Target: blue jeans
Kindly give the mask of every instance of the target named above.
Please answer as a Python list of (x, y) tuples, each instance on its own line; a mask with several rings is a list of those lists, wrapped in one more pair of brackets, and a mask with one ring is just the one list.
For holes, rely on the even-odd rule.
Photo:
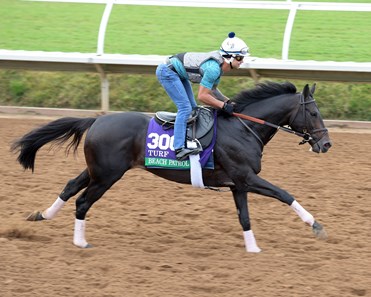
[(186, 131), (187, 121), (191, 113), (193, 108), (197, 106), (194, 96), (190, 81), (181, 79), (177, 73), (169, 68), (167, 64), (160, 64), (156, 70), (156, 75), (159, 81), (169, 96), (175, 104), (178, 109), (174, 127), (174, 150), (185, 147)]

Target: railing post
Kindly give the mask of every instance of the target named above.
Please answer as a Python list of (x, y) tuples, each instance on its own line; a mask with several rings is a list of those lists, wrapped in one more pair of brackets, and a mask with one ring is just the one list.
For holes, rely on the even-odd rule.
[(294, 22), (297, 10), (299, 5), (298, 3), (293, 3), (292, 1), (292, 6), (291, 6), (289, 15), (287, 21), (285, 29), (284, 37), (283, 41), (282, 52), (282, 58), (283, 60), (287, 60), (288, 58), (289, 48), (291, 35)]
[(104, 47), (105, 35), (108, 22), (112, 9), (115, 0), (107, 0), (107, 2), (101, 21), (99, 29), (98, 39), (97, 46), (97, 55), (101, 55), (104, 54)]
[[(106, 6), (102, 17), (99, 29), (98, 39), (97, 46), (97, 55), (99, 56), (104, 54), (104, 49), (105, 35), (108, 22), (112, 9), (115, 0), (107, 0)], [(104, 113), (109, 111), (109, 82), (106, 74), (103, 68), (99, 64), (95, 64), (96, 68), (100, 74), (101, 86), (101, 109)]]
[(101, 85), (101, 110), (104, 112), (108, 112), (109, 110), (109, 82), (106, 74), (101, 65), (97, 64), (95, 64), (95, 66), (100, 75)]

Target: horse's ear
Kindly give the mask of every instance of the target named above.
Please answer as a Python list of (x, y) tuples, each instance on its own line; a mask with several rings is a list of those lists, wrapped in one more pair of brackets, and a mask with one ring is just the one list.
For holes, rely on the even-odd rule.
[(312, 86), (310, 91), (312, 95), (315, 93), (316, 85), (316, 83), (314, 83), (313, 86)]
[(304, 98), (308, 98), (308, 97), (310, 94), (309, 86), (307, 83), (304, 88), (302, 93), (303, 93)]

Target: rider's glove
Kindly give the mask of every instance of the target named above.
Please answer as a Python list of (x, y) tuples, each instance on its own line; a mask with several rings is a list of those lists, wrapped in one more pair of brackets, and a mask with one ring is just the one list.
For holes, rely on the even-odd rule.
[(230, 103), (226, 102), (225, 102), (222, 108), (223, 112), (225, 112), (227, 114), (232, 116), (234, 112), (234, 105)]

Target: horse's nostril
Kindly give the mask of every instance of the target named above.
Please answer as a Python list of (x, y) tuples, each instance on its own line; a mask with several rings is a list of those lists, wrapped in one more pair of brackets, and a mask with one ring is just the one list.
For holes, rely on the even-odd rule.
[(323, 152), (327, 152), (331, 147), (332, 146), (331, 142), (327, 142), (323, 144)]
[(324, 147), (328, 149), (332, 146), (330, 142), (328, 142), (324, 144)]

